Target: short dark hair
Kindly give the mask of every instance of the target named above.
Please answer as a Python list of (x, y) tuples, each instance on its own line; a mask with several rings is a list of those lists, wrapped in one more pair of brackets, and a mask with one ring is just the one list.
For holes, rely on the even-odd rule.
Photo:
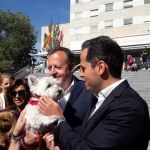
[(120, 78), (121, 76), (123, 61), (123, 51), (119, 45), (109, 37), (107, 36), (101, 36), (85, 41), (82, 45), (82, 51), (85, 48), (89, 49), (88, 50), (86, 60), (92, 64), (92, 67), (95, 67), (98, 61), (101, 59), (108, 65), (109, 71), (112, 76), (116, 78)]
[(75, 57), (73, 53), (71, 52), (72, 51), (67, 48), (63, 47), (57, 47), (49, 51), (47, 56), (49, 56), (59, 51), (61, 51), (65, 53), (67, 57), (67, 62), (69, 66), (73, 66), (71, 65), (74, 64)]
[(17, 88), (21, 85), (23, 85), (25, 87), (26, 97), (24, 98), (26, 98), (24, 103), (27, 104), (27, 103), (31, 97), (32, 95), (30, 91), (30, 88), (29, 87), (26, 79), (16, 79), (11, 86), (8, 91), (8, 94), (11, 98), (10, 99), (12, 100), (12, 97), (11, 97), (13, 90)]

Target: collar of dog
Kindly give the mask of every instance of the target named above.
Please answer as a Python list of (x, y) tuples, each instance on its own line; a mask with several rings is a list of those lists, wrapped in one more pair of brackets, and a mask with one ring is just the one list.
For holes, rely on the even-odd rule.
[(32, 105), (37, 105), (39, 100), (40, 96), (36, 97), (32, 97), (30, 98), (28, 103)]

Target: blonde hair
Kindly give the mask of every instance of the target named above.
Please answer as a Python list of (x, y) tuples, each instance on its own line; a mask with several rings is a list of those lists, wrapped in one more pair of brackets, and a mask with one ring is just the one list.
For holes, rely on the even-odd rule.
[(10, 78), (8, 79), (14, 80), (14, 79), (13, 75), (12, 75), (8, 73), (3, 73), (1, 74), (0, 75), (0, 85), (2, 85), (3, 81), (5, 78)]

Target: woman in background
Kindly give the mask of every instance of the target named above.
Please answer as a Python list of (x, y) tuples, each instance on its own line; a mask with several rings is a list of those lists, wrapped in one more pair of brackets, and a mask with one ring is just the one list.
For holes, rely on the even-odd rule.
[(0, 110), (2, 110), (6, 108), (10, 105), (12, 104), (9, 102), (7, 92), (11, 85), (14, 79), (14, 78), (11, 74), (5, 73), (1, 74), (0, 75)]
[(17, 116), (19, 116), (21, 111), (24, 109), (29, 100), (31, 96), (31, 93), (28, 85), (26, 79), (16, 79), (12, 85), (9, 90), (10, 101), (13, 102), (14, 106), (15, 104), (15, 109)]

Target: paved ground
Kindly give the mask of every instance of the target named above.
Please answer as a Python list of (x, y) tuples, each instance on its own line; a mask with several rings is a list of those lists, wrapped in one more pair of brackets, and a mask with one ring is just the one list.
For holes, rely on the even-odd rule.
[[(129, 82), (132, 87), (145, 99), (148, 105), (149, 109), (149, 115), (150, 113), (150, 70), (140, 70), (137, 72), (123, 72), (123, 73), (122, 77), (126, 78)], [(149, 144), (148, 150), (150, 150), (150, 141)]]
[(149, 107), (149, 113), (150, 111), (150, 71), (148, 70), (140, 70), (137, 72), (123, 72), (122, 77), (127, 79), (131, 86), (145, 99)]

